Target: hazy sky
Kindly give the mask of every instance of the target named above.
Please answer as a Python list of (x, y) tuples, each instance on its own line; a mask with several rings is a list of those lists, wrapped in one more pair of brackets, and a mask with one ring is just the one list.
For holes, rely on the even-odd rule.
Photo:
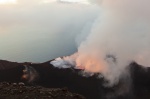
[[(55, 60), (56, 65), (64, 66), (59, 62), (69, 64), (66, 62), (72, 63), (73, 60), (75, 65), (79, 67), (85, 68), (85, 70), (93, 72), (100, 72), (110, 81), (110, 85), (117, 83), (119, 78), (125, 71), (126, 66), (132, 61), (135, 61), (139, 64), (150, 67), (150, 56), (150, 27), (149, 29), (150, 23), (150, 5), (149, 7), (150, 1), (148, 0), (87, 0), (45, 0), (19, 0), (15, 2), (11, 0), (6, 2), (6, 0), (2, 1), (1, 0), (0, 11), (0, 59), (5, 59), (13, 61), (23, 61), (42, 62), (62, 56), (65, 56), (73, 54), (72, 56), (62, 59)], [(114, 62), (114, 56), (117, 60), (117, 62)]]
[[(117, 83), (118, 83), (119, 79), (124, 76), (124, 77), (128, 75), (127, 69), (126, 68), (130, 63), (134, 61), (139, 64), (148, 67), (150, 67), (150, 28), (149, 29), (150, 23), (150, 5), (149, 7), (150, 1), (148, 0), (90, 0), (95, 2), (101, 7), (99, 16), (95, 21), (89, 31), (90, 32), (88, 36), (83, 36), (87, 38), (84, 41), (83, 38), (79, 44), (78, 51), (74, 54), (70, 56), (62, 58), (58, 58), (54, 61), (51, 63), (55, 66), (60, 68), (64, 66), (64, 67), (75, 66), (79, 68), (85, 69), (85, 71), (92, 72), (100, 72), (109, 82), (108, 86), (111, 86)], [(85, 28), (85, 30), (88, 30), (88, 28)], [(85, 34), (89, 32), (85, 31)]]
[(22, 2), (26, 2), (31, 3), (32, 2), (37, 3), (41, 2), (39, 3), (48, 3), (60, 1), (64, 2), (68, 2), (79, 3), (90, 3), (86, 0), (0, 0), (0, 4), (9, 4), (7, 3), (12, 4), (16, 4), (20, 2), (21, 1)]
[[(85, 36), (78, 36), (82, 34), (82, 31), (86, 31), (85, 26), (89, 28), (91, 24), (95, 19), (98, 15), (99, 7), (95, 5), (91, 5), (83, 4), (84, 0), (83, 1), (83, 2), (80, 0), (81, 3), (73, 3), (53, 2), (49, 2), (45, 0), (43, 3), (41, 0), (19, 0), (15, 3), (14, 4), (15, 0), (0, 0), (0, 46), (1, 44), (0, 51), (0, 59), (5, 59), (13, 61), (26, 61), (41, 62), (49, 60), (60, 56), (69, 55), (75, 52), (77, 48), (77, 43)], [(77, 1), (78, 2), (79, 2), (79, 0), (74, 0), (73, 2)], [(78, 39), (79, 40), (76, 44), (76, 39)], [(82, 35), (86, 35), (88, 34), (84, 34)], [(72, 0), (67, 0), (70, 1)], [(46, 1), (47, 3), (44, 2)]]

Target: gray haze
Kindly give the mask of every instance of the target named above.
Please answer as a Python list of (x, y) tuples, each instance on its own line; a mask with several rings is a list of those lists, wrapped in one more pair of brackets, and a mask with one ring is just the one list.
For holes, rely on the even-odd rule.
[(87, 37), (79, 43), (78, 51), (74, 54), (70, 56), (65, 57), (62, 59), (58, 58), (54, 61), (50, 63), (58, 67), (61, 66), (68, 64), (76, 66), (76, 68), (81, 68), (88, 72), (97, 72), (102, 73), (105, 78), (105, 79), (109, 81), (109, 86), (111, 86), (118, 83), (119, 79), (124, 76), (129, 74), (126, 70), (126, 67), (133, 61), (134, 61), (141, 65), (146, 66), (150, 66), (150, 28), (149, 29), (150, 23), (150, 5), (149, 7), (150, 1), (148, 0), (94, 0), (90, 0), (93, 4), (95, 3), (99, 5), (101, 9), (99, 17), (95, 19), (95, 21), (90, 29)]
[[(85, 26), (90, 27), (92, 26), (90, 26), (98, 15), (98, 7), (95, 5), (88, 5), (80, 4), (68, 3), (70, 4), (56, 2), (50, 3), (43, 3), (33, 0), (19, 0), (17, 5), (0, 5), (0, 59), (4, 59), (6, 60), (23, 62), (26, 61), (39, 62), (43, 62), (60, 56), (69, 55), (77, 51), (77, 45), (75, 41), (76, 41), (77, 38), (79, 40), (84, 38), (85, 36), (80, 37), (82, 31), (84, 30)], [(83, 34), (87, 36), (87, 33)]]

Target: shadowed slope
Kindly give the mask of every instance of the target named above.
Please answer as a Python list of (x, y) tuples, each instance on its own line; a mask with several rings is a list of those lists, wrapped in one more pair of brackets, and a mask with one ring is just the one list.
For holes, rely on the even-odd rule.
[[(113, 87), (109, 88), (107, 88), (103, 86), (104, 80), (103, 78), (99, 79), (97, 78), (97, 74), (94, 75), (90, 77), (84, 77), (80, 75), (82, 71), (82, 70), (75, 69), (71, 68), (63, 69), (55, 68), (52, 64), (51, 66), (50, 61), (43, 63), (31, 64), (33, 63), (17, 63), (5, 61), (0, 61), (0, 81), (17, 82), (23, 81), (24, 82), (28, 83), (28, 79), (31, 78), (33, 79), (32, 84), (37, 84), (45, 87), (56, 88), (61, 88), (66, 87), (72, 92), (78, 93), (83, 95), (87, 97), (87, 99), (149, 99), (150, 97), (150, 68), (145, 68), (135, 63), (130, 64), (128, 68), (130, 72), (130, 76), (120, 79), (120, 80), (119, 84)], [(28, 78), (23, 80), (22, 77), (25, 73), (31, 73), (28, 76), (32, 76)], [(34, 79), (34, 77), (32, 77), (35, 72), (38, 74), (38, 79)], [(34, 70), (33, 74), (30, 72)], [(29, 69), (25, 70), (25, 68)], [(27, 71), (31, 71), (29, 72), (25, 72)], [(127, 90), (127, 92), (124, 91)]]

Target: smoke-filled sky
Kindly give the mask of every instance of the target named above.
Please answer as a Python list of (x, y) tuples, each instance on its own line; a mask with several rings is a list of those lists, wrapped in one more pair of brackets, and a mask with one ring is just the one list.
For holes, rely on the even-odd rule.
[[(85, 71), (92, 72), (97, 72), (102, 73), (105, 78), (110, 82), (109, 85), (113, 85), (118, 82), (120, 76), (124, 75), (124, 73), (126, 74), (125, 68), (133, 61), (134, 61), (141, 65), (146, 66), (150, 66), (150, 60), (149, 62), (150, 54), (150, 27), (149, 29), (150, 23), (150, 5), (149, 7), (150, 1), (148, 0), (95, 0), (91, 3), (99, 5), (99, 11), (100, 11), (99, 15), (95, 20), (95, 21), (90, 29), (88, 34), (84, 40), (83, 39), (79, 40), (77, 53), (67, 57), (62, 58), (64, 59), (57, 58), (54, 62), (50, 62), (57, 67), (61, 67), (61, 66), (66, 68), (69, 63), (71, 67), (72, 66), (76, 66), (76, 67), (85, 69)], [(87, 33), (87, 31), (83, 31), (82, 33)]]
[(72, 0), (59, 0), (61, 1), (55, 0), (15, 0), (0, 0), (0, 59), (6, 59), (12, 61), (22, 61), (43, 62), (60, 56), (69, 55), (73, 53), (77, 50), (77, 46), (76, 39), (81, 39), (84, 37), (80, 37), (82, 31), (89, 31), (83, 28), (88, 27), (90, 31), (91, 24), (99, 14), (99, 7), (95, 5), (90, 5), (81, 0), (73, 0), (73, 2), (69, 2)]
[[(135, 61), (139, 64), (146, 66), (150, 66), (149, 56), (150, 56), (150, 14), (150, 0), (15, 0), (0, 0), (0, 59), (5, 59), (13, 61), (24, 61), (41, 62), (56, 58), (56, 61), (51, 62), (54, 66), (61, 67), (61, 66), (66, 68), (68, 64), (76, 66), (78, 68), (82, 68), (89, 72), (98, 72), (102, 73), (105, 78), (110, 81), (110, 86), (117, 82), (119, 78), (125, 71), (126, 66), (132, 61)], [(68, 56), (63, 59), (59, 58), (61, 56)]]

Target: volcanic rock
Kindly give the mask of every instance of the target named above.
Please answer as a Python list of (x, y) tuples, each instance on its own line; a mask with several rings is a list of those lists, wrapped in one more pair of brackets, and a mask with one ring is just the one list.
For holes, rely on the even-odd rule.
[(68, 89), (64, 88), (60, 89), (60, 88), (55, 89), (53, 88), (46, 88), (38, 86), (25, 86), (25, 84), (21, 82), (22, 83), (13, 83), (1, 82), (0, 85), (0, 99), (86, 99), (83, 96), (69, 92)]
[[(84, 96), (88, 99), (150, 99), (150, 68), (148, 67), (144, 67), (139, 65), (134, 62), (132, 63), (128, 66), (129, 76), (120, 79), (119, 83), (116, 85), (112, 87), (107, 87), (103, 86), (105, 81), (103, 77), (99, 79), (95, 73), (94, 75), (87, 77), (80, 75), (82, 71), (82, 70), (72, 68), (68, 68), (60, 69), (55, 67), (51, 64), (50, 63), (51, 61), (46, 62), (42, 63), (29, 63), (31, 62), (25, 63), (20, 63), (4, 61), (0, 61), (1, 62), (0, 67), (0, 82), (6, 81), (9, 82), (17, 82), (15, 83), (24, 82), (25, 84), (32, 85), (39, 85), (48, 88), (62, 88), (67, 87), (70, 92), (82, 94)], [(16, 84), (12, 85), (16, 87)]]

